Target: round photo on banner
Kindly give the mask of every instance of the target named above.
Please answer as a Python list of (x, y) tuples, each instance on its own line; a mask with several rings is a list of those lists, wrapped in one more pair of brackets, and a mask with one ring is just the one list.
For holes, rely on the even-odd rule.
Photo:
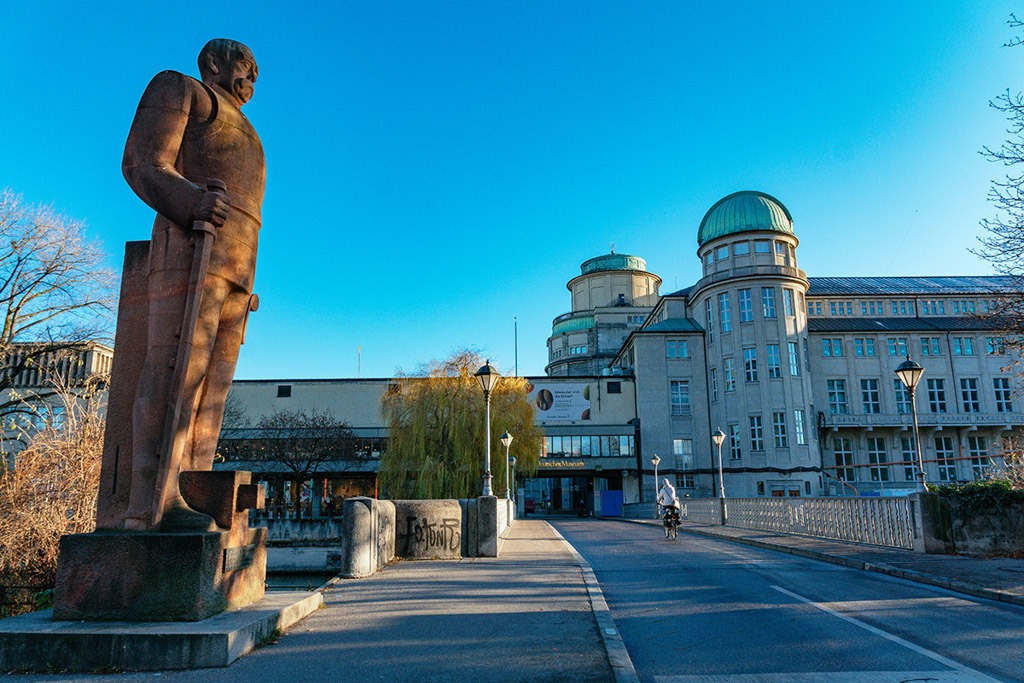
[(535, 401), (538, 408), (543, 411), (549, 410), (553, 405), (554, 401), (552, 392), (547, 389), (542, 389), (537, 392), (537, 395)]

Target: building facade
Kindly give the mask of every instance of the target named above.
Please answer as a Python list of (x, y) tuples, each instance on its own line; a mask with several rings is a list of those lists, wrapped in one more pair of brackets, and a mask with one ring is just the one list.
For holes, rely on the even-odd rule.
[(8, 346), (0, 364), (0, 464), (14, 466), (17, 453), (21, 451), (34, 434), (48, 426), (59, 428), (65, 424), (66, 400), (82, 396), (83, 392), (104, 391), (112, 363), (113, 348), (97, 342), (66, 342), (62, 343), (14, 343)]
[[(709, 209), (695, 231), (702, 278), (689, 287), (661, 296), (661, 281), (639, 256), (611, 253), (588, 260), (568, 283), (572, 309), (553, 320), (545, 377), (529, 378), (537, 423), (546, 434), (538, 475), (518, 482), (521, 495), (535, 508), (614, 515), (621, 504), (654, 500), (656, 474), (673, 479), (681, 493), (726, 497), (903, 495), (914, 489), (917, 459), (909, 393), (893, 371), (910, 356), (925, 368), (916, 396), (921, 449), (928, 482), (963, 481), (983, 476), (999, 459), (1004, 439), (1024, 426), (1020, 379), (1014, 372), (992, 303), (1013, 284), (1002, 277), (824, 277), (809, 275), (798, 264), (799, 242), (790, 212), (780, 201), (762, 192), (744, 191), (724, 197)], [(388, 438), (378, 405), (391, 380), (238, 381), (232, 390), (250, 424), (280, 408), (327, 409), (352, 426), (356, 458), (340, 458), (336, 467), (279, 494), (292, 499), (319, 498), (321, 507), (333, 497), (374, 490), (377, 467)], [(258, 433), (225, 431), (220, 467), (249, 467), (269, 481), (286, 475), (240, 457), (258, 446)], [(723, 436), (720, 449), (711, 438), (720, 430)]]
[[(662, 297), (642, 327), (627, 338), (614, 362), (620, 373), (635, 376), (641, 440), (648, 453), (671, 453), (677, 486), (698, 496), (717, 495), (720, 466), (727, 496), (902, 495), (914, 489), (916, 453), (909, 392), (893, 372), (910, 355), (926, 369), (917, 393), (921, 447), (928, 482), (948, 482), (981, 477), (999, 455), (1002, 439), (1024, 424), (1020, 406), (1020, 378), (1010, 370), (998, 321), (986, 316), (999, 292), (1006, 292), (1011, 280), (1000, 277), (809, 277), (797, 265), (798, 242), (789, 210), (776, 199), (761, 192), (739, 192), (719, 200), (706, 214), (696, 234), (704, 276), (691, 287)], [(720, 453), (710, 436), (719, 429), (726, 435)]]
[(612, 253), (587, 260), (581, 266), (581, 274), (566, 285), (571, 294), (571, 311), (554, 318), (552, 332), (547, 342), (549, 361), (545, 371), (548, 376), (595, 376), (607, 371), (629, 333), (640, 328), (658, 299), (661, 278), (646, 271), (646, 262), (641, 257)]
[[(356, 495), (376, 496), (380, 458), (387, 445), (387, 429), (380, 411), (381, 397), (395, 385), (392, 379), (267, 380), (238, 380), (233, 383), (229, 400), (230, 412), (239, 417), (228, 419), (221, 433), (214, 469), (246, 469), (267, 487), (267, 514), (282, 517), (321, 517), (340, 510), (342, 499)], [(534, 478), (516, 480), (524, 502), (555, 512), (596, 511), (617, 516), (623, 502), (639, 501), (640, 471), (637, 442), (635, 394), (632, 377), (527, 377), (537, 422), (545, 434), (540, 465)], [(334, 443), (335, 454), (316, 463), (313, 472), (297, 472), (305, 463), (280, 457), (275, 440), (304, 439), (303, 431), (259, 428), (261, 418), (284, 412), (309, 414), (326, 412), (349, 427), (350, 434)], [(492, 467), (502, 467), (504, 454), (494, 433)], [(512, 453), (517, 445), (513, 438)]]

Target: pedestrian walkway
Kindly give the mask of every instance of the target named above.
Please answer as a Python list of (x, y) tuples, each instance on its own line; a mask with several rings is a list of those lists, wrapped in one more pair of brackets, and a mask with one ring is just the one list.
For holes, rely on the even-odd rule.
[(472, 681), (609, 682), (616, 680), (596, 620), (580, 560), (549, 524), (541, 520), (520, 520), (507, 531), (499, 558), (477, 558), (454, 561), (400, 561), (365, 579), (336, 581), (323, 592), (325, 607), (298, 623), (276, 642), (251, 653), (224, 669), (100, 676), (91, 675), (25, 676), (19, 681), (118, 681), (177, 681), (242, 682), (284, 680), (294, 683), (313, 681)]
[[(454, 680), (568, 682), (637, 680), (589, 566), (544, 519), (518, 520), (505, 534), (499, 557), (441, 561), (401, 561), (364, 580), (335, 580), (323, 590), (324, 606), (271, 643), (234, 662), (229, 668), (108, 675), (66, 674), (21, 676), (11, 679), (19, 683), (41, 681), (82, 682), (201, 681), (250, 683), (263, 680), (312, 681), (414, 681), (418, 683)], [(683, 532), (748, 544), (919, 581), (973, 595), (1024, 605), (1024, 559), (932, 555), (793, 535), (716, 526), (684, 524)], [(658, 525), (656, 520), (627, 520), (633, 523)]]
[[(954, 555), (933, 555), (904, 550), (788, 534), (721, 526), (710, 526), (684, 522), (681, 531), (772, 549), (865, 570), (879, 572), (940, 587), (967, 594), (1024, 606), (1024, 558), (982, 558)], [(630, 520), (637, 522), (661, 526), (657, 520)]]

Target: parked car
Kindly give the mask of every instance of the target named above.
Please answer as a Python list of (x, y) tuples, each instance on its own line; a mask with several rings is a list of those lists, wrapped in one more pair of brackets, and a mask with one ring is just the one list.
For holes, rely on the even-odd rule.
[(524, 514), (536, 513), (536, 500), (532, 498), (525, 498), (524, 501)]

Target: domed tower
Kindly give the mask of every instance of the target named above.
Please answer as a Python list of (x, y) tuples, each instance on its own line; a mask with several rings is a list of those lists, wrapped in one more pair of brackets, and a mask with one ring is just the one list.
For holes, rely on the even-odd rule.
[(572, 310), (554, 319), (552, 333), (548, 340), (549, 358), (546, 373), (552, 376), (576, 376), (599, 375), (616, 355), (629, 333), (639, 328), (658, 300), (661, 279), (656, 275), (646, 271), (646, 262), (641, 257), (612, 253), (587, 260), (581, 266), (581, 274), (566, 284), (572, 296)]
[(721, 450), (728, 496), (787, 495), (817, 495), (820, 488), (819, 476), (812, 470), (820, 465), (815, 444), (811, 385), (807, 362), (807, 320), (804, 300), (809, 284), (805, 273), (798, 268), (796, 255), (797, 241), (790, 212), (779, 200), (762, 192), (740, 191), (721, 199), (706, 212), (698, 232), (698, 254), (703, 264), (703, 276), (687, 296), (697, 319), (705, 326), (711, 430), (721, 429), (727, 436)]

